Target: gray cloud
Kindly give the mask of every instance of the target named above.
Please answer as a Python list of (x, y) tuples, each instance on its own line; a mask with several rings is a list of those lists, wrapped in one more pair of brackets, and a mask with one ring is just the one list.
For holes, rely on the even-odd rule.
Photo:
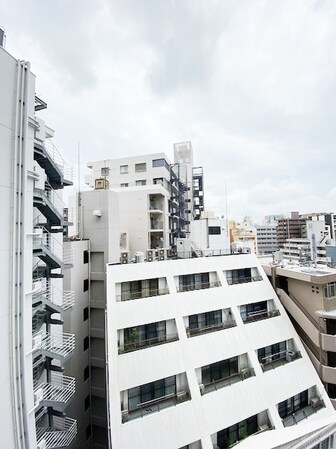
[(335, 199), (334, 168), (335, 164), (336, 66), (336, 5), (334, 1), (255, 0), (248, 2), (241, 0), (174, 1), (162, 0), (114, 0), (55, 2), (17, 0), (0, 6), (0, 13), (7, 32), (7, 49), (17, 57), (31, 60), (33, 70), (37, 75), (37, 90), (47, 101), (50, 108), (42, 114), (56, 131), (56, 142), (74, 165), (77, 161), (77, 141), (81, 140), (81, 160), (103, 159), (164, 150), (171, 159), (173, 142), (191, 139), (193, 144), (195, 165), (204, 165), (206, 189), (206, 205), (220, 213), (225, 213), (224, 180), (228, 186), (229, 211), (232, 216), (250, 214), (257, 218), (269, 213), (280, 213), (292, 210), (334, 209)]

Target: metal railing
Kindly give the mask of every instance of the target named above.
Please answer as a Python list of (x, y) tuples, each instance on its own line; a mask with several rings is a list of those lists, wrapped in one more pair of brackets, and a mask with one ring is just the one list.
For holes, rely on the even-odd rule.
[(59, 168), (63, 175), (65, 180), (72, 181), (73, 179), (73, 167), (72, 167), (68, 164), (67, 164), (54, 144), (50, 139), (46, 139), (44, 142), (44, 147), (47, 152), (51, 158)]
[(325, 407), (325, 405), (323, 399), (319, 398), (317, 402), (313, 405), (311, 404), (306, 406), (299, 410), (298, 410), (282, 419), (284, 427), (295, 425), (304, 419), (308, 419), (308, 418), (319, 410)]
[(214, 282), (196, 283), (183, 285), (179, 285), (177, 288), (177, 292), (184, 292), (198, 290), (212, 288), (216, 287), (220, 287), (221, 285), (220, 281), (212, 281)]
[(206, 333), (210, 333), (216, 331), (233, 327), (237, 326), (235, 320), (228, 320), (226, 321), (210, 325), (194, 328), (188, 327), (186, 328), (187, 336), (190, 337)]
[(37, 441), (40, 445), (44, 439), (44, 441), (47, 449), (59, 448), (70, 445), (74, 439), (77, 433), (77, 421), (71, 418), (67, 417), (63, 418), (53, 416), (53, 427), (37, 427), (36, 430)]
[(158, 202), (150, 202), (150, 210), (158, 210), (162, 212), (163, 210), (163, 204)]
[(261, 367), (264, 372), (278, 367), (281, 366), (298, 359), (302, 357), (300, 351), (289, 350), (285, 350), (275, 354), (268, 356), (263, 359), (264, 361), (260, 363)]
[(158, 412), (166, 408), (170, 407), (175, 406), (186, 401), (190, 399), (190, 394), (186, 391), (180, 391), (182, 392), (173, 393), (141, 403), (137, 404), (136, 408), (129, 410), (122, 410), (122, 421), (123, 423), (134, 419), (141, 418), (146, 415), (151, 413)]
[(231, 279), (233, 278), (227, 278), (227, 282), (229, 285), (233, 285), (247, 283), (251, 282), (262, 281), (263, 279), (264, 278), (260, 275), (255, 275), (257, 276), (246, 277)]
[(41, 382), (37, 383), (34, 387), (34, 393), (37, 394), (39, 390), (42, 390), (41, 401), (52, 401), (64, 403), (64, 404), (68, 402), (75, 393), (75, 378), (63, 375), (59, 373), (51, 372), (51, 382)]
[(246, 318), (242, 318), (243, 322), (246, 323), (254, 322), (274, 317), (280, 315), (280, 311), (277, 309), (276, 309), (269, 311), (265, 311), (250, 313)]
[(255, 376), (255, 370), (251, 367), (241, 371), (222, 379), (214, 380), (207, 384), (202, 384), (199, 386), (200, 388), (201, 395), (203, 395), (213, 391), (216, 391), (222, 388), (227, 387), (251, 377)]
[(66, 206), (62, 198), (58, 194), (51, 186), (48, 182), (45, 182), (45, 189), (44, 191), (46, 196), (52, 204), (54, 208), (58, 211), (61, 216), (63, 216), (63, 210)]
[(45, 279), (41, 278), (34, 281), (34, 287), (33, 300), (39, 298), (42, 300), (44, 299), (59, 307), (64, 311), (70, 309), (74, 304), (75, 292), (73, 291), (60, 290), (54, 286), (46, 286)]
[(38, 249), (44, 246), (62, 262), (65, 264), (71, 264), (73, 261), (73, 252), (70, 248), (66, 250), (63, 245), (63, 239), (60, 243), (44, 226), (37, 226), (34, 230), (33, 248)]
[(130, 341), (123, 344), (119, 346), (118, 351), (119, 354), (148, 348), (149, 347), (155, 346), (170, 342), (176, 341), (178, 340), (178, 336), (177, 332), (172, 334), (169, 334), (148, 339), (141, 340), (137, 341)]
[(125, 301), (138, 299), (156, 296), (164, 295), (169, 293), (169, 291), (168, 287), (164, 288), (158, 289), (153, 289), (145, 288), (140, 291), (127, 291), (123, 292), (119, 295), (116, 295), (117, 301)]
[(150, 225), (150, 229), (153, 230), (163, 230), (163, 221), (157, 221), (155, 222), (151, 221)]
[(33, 340), (35, 343), (34, 350), (40, 350), (50, 352), (62, 357), (66, 357), (71, 354), (75, 347), (75, 337), (73, 334), (65, 333), (55, 333), (57, 332), (49, 333), (41, 333), (33, 334)]

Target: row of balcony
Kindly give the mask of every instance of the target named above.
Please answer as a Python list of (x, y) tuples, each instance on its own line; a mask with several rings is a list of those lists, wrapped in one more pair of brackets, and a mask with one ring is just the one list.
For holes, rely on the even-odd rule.
[[(116, 285), (116, 297), (117, 301), (122, 301), (169, 294), (169, 290), (166, 277), (154, 278), (120, 283)], [(197, 273), (175, 276), (175, 280), (176, 290), (178, 293), (220, 287), (222, 286), (216, 272), (209, 272), (207, 273)], [(236, 274), (241, 270), (229, 270), (225, 272), (227, 284), (232, 285), (250, 283), (264, 280), (262, 276), (257, 273), (257, 268), (242, 269), (244, 275), (248, 272), (248, 276), (241, 276), (241, 273)]]
[[(173, 342), (179, 339), (174, 319), (165, 321), (149, 323), (145, 325), (137, 326), (118, 330), (118, 352), (121, 354)], [(231, 328), (238, 325), (230, 308), (227, 308), (184, 317), (185, 328), (188, 339), (194, 337)], [(262, 320), (274, 318), (280, 315), (280, 311), (275, 309), (274, 300), (269, 300), (256, 303), (252, 303), (240, 306), (240, 315), (244, 324), (248, 324)]]
[(67, 333), (45, 332), (37, 332), (33, 337), (33, 349), (35, 352), (39, 351), (44, 355), (51, 358), (55, 358), (60, 360), (64, 362), (70, 357), (75, 347), (75, 335)]
[(67, 417), (55, 417), (55, 415), (52, 419), (52, 426), (36, 426), (37, 445), (37, 449), (47, 449), (64, 448), (70, 446), (76, 436), (77, 432), (77, 421), (71, 418)]
[(52, 285), (46, 285), (45, 279), (41, 278), (34, 281), (33, 286), (34, 286), (32, 298), (33, 302), (33, 305), (40, 304), (50, 309), (60, 313), (70, 309), (74, 306), (75, 293), (74, 291), (60, 290)]

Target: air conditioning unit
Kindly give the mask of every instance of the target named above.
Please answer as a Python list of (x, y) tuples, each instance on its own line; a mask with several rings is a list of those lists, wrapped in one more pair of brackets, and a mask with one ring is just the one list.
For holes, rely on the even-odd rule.
[(270, 310), (269, 313), (269, 317), (274, 317), (279, 315), (279, 311), (277, 310)]
[(321, 399), (317, 397), (313, 397), (315, 398), (311, 398), (310, 403), (311, 405), (314, 409), (319, 407), (321, 404)]
[(34, 404), (36, 405), (40, 403), (43, 399), (44, 393), (43, 394), (43, 390), (44, 389), (40, 388), (34, 392)]
[(241, 369), (240, 373), (242, 380), (249, 378), (251, 376), (251, 372), (250, 368), (245, 368)]
[(188, 396), (186, 391), (179, 391), (181, 392), (177, 392), (176, 396), (177, 400), (177, 403), (179, 403), (183, 402), (187, 400)]
[(129, 252), (121, 252), (121, 254), (120, 258), (121, 264), (128, 264), (129, 262)]
[(295, 351), (291, 350), (288, 350), (286, 353), (286, 360), (290, 362), (291, 361), (294, 359), (296, 354)]
[(201, 395), (203, 395), (205, 392), (205, 388), (204, 384), (200, 384), (199, 386)]
[(128, 421), (129, 417), (129, 413), (128, 409), (124, 409), (124, 411), (123, 409), (121, 413), (122, 417), (122, 421), (123, 423)]
[(153, 250), (147, 250), (146, 253), (146, 258), (147, 262), (151, 262), (155, 260), (154, 259), (155, 251)]
[(47, 448), (46, 441), (45, 439), (41, 440), (37, 445), (37, 449), (45, 449)]

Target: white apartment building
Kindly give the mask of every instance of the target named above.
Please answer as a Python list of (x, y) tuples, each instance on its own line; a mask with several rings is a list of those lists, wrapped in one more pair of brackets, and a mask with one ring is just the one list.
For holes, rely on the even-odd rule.
[(8, 449), (34, 449), (69, 448), (76, 436), (77, 422), (65, 412), (75, 392), (75, 379), (63, 374), (63, 365), (70, 357), (74, 348), (74, 335), (63, 333), (63, 315), (72, 308), (74, 301), (73, 291), (64, 291), (62, 279), (64, 270), (71, 265), (71, 255), (64, 252), (63, 243), (63, 227), (68, 225), (63, 216), (63, 204), (60, 191), (66, 186), (72, 184), (72, 173), (52, 142), (54, 132), (34, 113), (46, 108), (46, 103), (35, 96), (35, 76), (31, 73), (29, 61), (17, 60), (0, 47), (0, 138), (1, 145), (0, 158), (3, 173), (0, 188), (2, 212), (1, 226), (0, 259), (2, 277), (1, 288), (1, 352), (2, 368), (0, 378), (0, 391), (3, 409), (1, 418), (0, 447)]
[(203, 172), (202, 167), (193, 167), (193, 152), (190, 142), (174, 145), (174, 161), (172, 165), (164, 153), (160, 153), (117, 159), (91, 162), (86, 165), (91, 169), (91, 173), (84, 178), (87, 185), (97, 188), (101, 186), (117, 192), (120, 198), (118, 203), (121, 229), (121, 233), (125, 235), (124, 244), (130, 252), (130, 258), (133, 258), (136, 252), (143, 252), (146, 256), (147, 250), (176, 248), (176, 238), (186, 237), (191, 221), (199, 219), (204, 208)]
[(316, 268), (312, 266), (301, 266), (283, 259), (280, 263), (274, 263), (268, 258), (261, 258), (260, 260), (265, 271), (272, 281), (282, 303), (295, 324), (296, 329), (326, 389), (335, 408), (336, 408), (336, 287), (336, 270), (323, 265)]
[(107, 318), (108, 414), (109, 446), (124, 449), (132, 447), (151, 449), (201, 449), (226, 448), (238, 443), (240, 448), (308, 448), (333, 447), (333, 435), (336, 429), (335, 413), (321, 382), (311, 364), (304, 348), (255, 255), (249, 254), (121, 265), (109, 264), (107, 268)]

